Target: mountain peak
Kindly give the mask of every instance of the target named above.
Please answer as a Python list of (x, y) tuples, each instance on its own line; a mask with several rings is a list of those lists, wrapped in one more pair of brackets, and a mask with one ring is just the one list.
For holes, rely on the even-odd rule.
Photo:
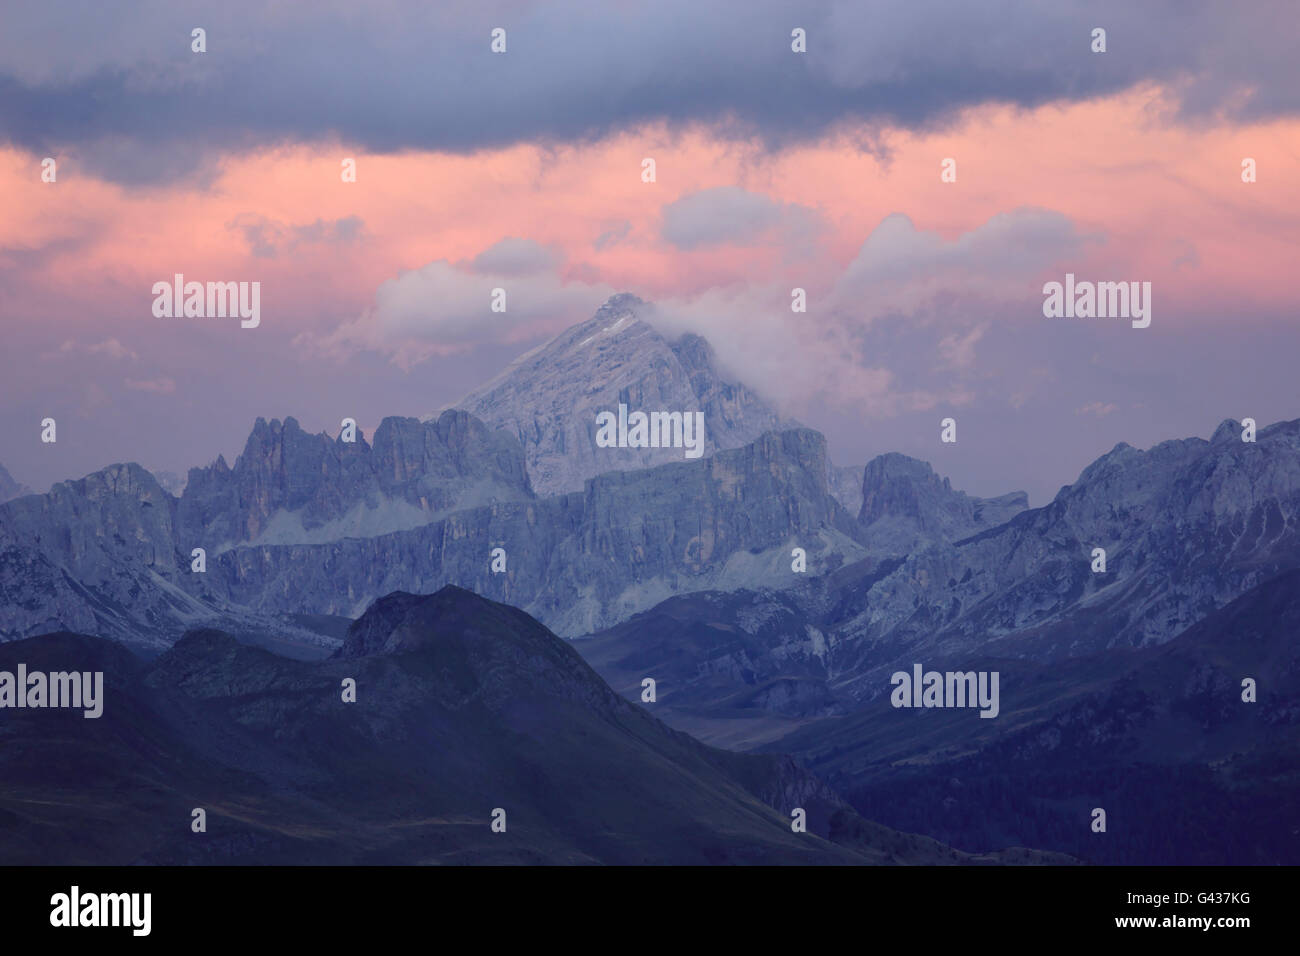
[(937, 474), (929, 463), (892, 451), (873, 458), (863, 470), (862, 499), (859, 523), (873, 530), (872, 538), (877, 545), (901, 553), (915, 545), (917, 538), (937, 535), (952, 541), (1001, 524), (1027, 508), (1029, 502), (1023, 492), (1013, 492), (991, 499), (981, 499), (953, 489), (950, 480)]
[(1143, 453), (1126, 442), (1120, 441), (1110, 450), (1086, 466), (1075, 483), (1067, 488), (1076, 491), (1104, 477), (1122, 471), (1128, 463), (1141, 461)]
[(918, 479), (929, 480), (932, 476), (937, 478), (932, 466), (928, 462), (896, 452), (889, 452), (877, 456), (868, 462), (867, 468), (880, 475), (907, 475)]
[(449, 585), (428, 596), (399, 592), (378, 599), (350, 628), (334, 659), (345, 660), (409, 655), (432, 664), (447, 692), (465, 703), (472, 699), (494, 708), (512, 700), (537, 699), (579, 701), (598, 711), (607, 712), (624, 704), (568, 643), (521, 609), (492, 601), (464, 588)]
[(0, 464), (0, 503), (25, 495), (33, 493), (31, 489), (15, 480), (4, 467)]
[(600, 308), (597, 312), (598, 317), (602, 315), (615, 316), (630, 312), (634, 312), (640, 308), (644, 308), (648, 304), (632, 293), (623, 292), (612, 295)]
[(1241, 431), (1241, 426), (1239, 422), (1233, 419), (1229, 418), (1224, 420), (1217, 426), (1210, 439), (1211, 444), (1215, 444), (1232, 439), (1239, 439)]
[(704, 414), (704, 454), (747, 444), (783, 422), (773, 409), (742, 384), (725, 380), (717, 367), (711, 345), (699, 335), (688, 334), (671, 343), (643, 317), (650, 309), (640, 298), (627, 293), (613, 296), (589, 319), (570, 328), (548, 342), (518, 358), (498, 376), (456, 404), (489, 424), (516, 436), (523, 445), (533, 488), (545, 496), (581, 490), (586, 480), (604, 472), (633, 470), (683, 459), (682, 448), (597, 448), (596, 415), (626, 406), (629, 413), (659, 411)]
[(661, 334), (643, 317), (648, 310), (647, 302), (627, 292), (610, 297), (594, 314), (591, 318), (572, 326), (543, 346), (522, 356), (500, 375), (476, 391), (480, 393), (487, 391), (534, 355), (540, 353), (552, 358), (570, 349), (584, 349), (605, 346), (610, 339), (631, 339), (644, 338), (649, 343), (662, 340)]
[(542, 625), (515, 608), (499, 604), (461, 587), (448, 584), (432, 594), (419, 595), (399, 590), (378, 598), (350, 628), (343, 644), (333, 657), (345, 659), (410, 652), (445, 641), (452, 633), (463, 629), (472, 621), (474, 633), (482, 635), (485, 621), (512, 626), (507, 632), (530, 623), (533, 628), (545, 630)]
[(208, 653), (214, 650), (226, 650), (239, 647), (239, 642), (232, 636), (226, 632), (216, 628), (202, 627), (186, 630), (173, 646), (172, 650), (178, 652), (193, 652)]

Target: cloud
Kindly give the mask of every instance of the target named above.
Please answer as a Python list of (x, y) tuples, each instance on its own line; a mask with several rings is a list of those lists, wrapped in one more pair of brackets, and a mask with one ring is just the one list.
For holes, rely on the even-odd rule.
[(0, 245), (0, 290), (7, 289), (9, 279), (31, 275), (45, 269), (62, 257), (74, 257), (91, 247), (102, 238), (104, 230), (101, 224), (64, 218), (58, 223), (62, 228), (76, 231), (80, 234), (55, 237), (33, 245), (15, 246)]
[(1041, 315), (1040, 273), (1103, 238), (1082, 234), (1067, 216), (1049, 210), (1025, 208), (994, 216), (973, 229), (949, 239), (936, 232), (918, 230), (907, 215), (890, 214), (873, 229), (848, 265), (822, 289), (809, 288), (807, 313), (791, 313), (790, 284), (774, 281), (669, 298), (660, 304), (657, 321), (667, 329), (702, 333), (739, 378), (780, 403), (791, 414), (815, 406), (838, 408), (870, 417), (888, 417), (942, 406), (955, 408), (970, 403), (987, 384), (976, 361), (976, 346), (996, 327), (995, 317), (1030, 320)]
[[(69, 354), (82, 353), (94, 356), (105, 356), (116, 360), (133, 359), (138, 358), (137, 353), (123, 346), (116, 338), (112, 338), (101, 342), (90, 344), (82, 344), (66, 339), (57, 350), (57, 354), (65, 355)], [(51, 353), (46, 357), (51, 357), (55, 353)]]
[(1079, 249), (1089, 237), (1081, 235), (1068, 217), (1048, 209), (1022, 208), (992, 216), (986, 223), (949, 241), (936, 232), (918, 230), (908, 216), (897, 212), (885, 218), (867, 238), (845, 276), (844, 287), (856, 289), (913, 283), (942, 272), (950, 281), (957, 276), (982, 277), (990, 280), (1031, 275)]
[(1100, 418), (1119, 410), (1117, 405), (1113, 403), (1091, 402), (1079, 408), (1076, 413), (1082, 415), (1092, 415)]
[(176, 385), (174, 379), (167, 377), (159, 377), (161, 378), (143, 380), (127, 379), (123, 382), (128, 389), (157, 394), (171, 394), (175, 392)]
[[(337, 357), (365, 349), (388, 355), (399, 367), (408, 368), (432, 356), (458, 354), (489, 343), (515, 343), (552, 335), (591, 316), (601, 303), (617, 290), (599, 283), (563, 280), (556, 270), (558, 259), (545, 247), (529, 240), (506, 239), (491, 246), (467, 265), (438, 260), (383, 282), (376, 292), (373, 306), (360, 316), (322, 338), (303, 333), (294, 342)], [(497, 289), (504, 291), (505, 311), (492, 311)]]
[(472, 263), (473, 271), (483, 274), (514, 277), (532, 275), (555, 268), (561, 260), (560, 253), (533, 240), (507, 237), (477, 255)]
[(633, 225), (627, 220), (622, 220), (613, 224), (596, 238), (593, 242), (594, 251), (601, 252), (616, 245), (628, 236)]
[(1174, 271), (1178, 271), (1186, 267), (1192, 269), (1199, 267), (1201, 263), (1199, 253), (1196, 247), (1192, 242), (1182, 239), (1174, 241), (1172, 245), (1174, 256), (1170, 265)]
[(662, 237), (679, 249), (688, 251), (698, 247), (726, 243), (750, 245), (773, 240), (789, 244), (806, 243), (823, 227), (817, 211), (794, 203), (783, 203), (735, 186), (723, 186), (692, 193), (666, 205), (662, 214)]
[(258, 258), (275, 258), (283, 252), (290, 252), (304, 245), (323, 243), (332, 244), (347, 244), (357, 241), (364, 233), (364, 221), (355, 215), (344, 217), (328, 222), (322, 219), (302, 225), (290, 225), (258, 215), (245, 213), (238, 216), (226, 224), (228, 228), (242, 233), (252, 255)]
[[(428, 149), (464, 153), (516, 144), (587, 141), (650, 124), (706, 125), (728, 139), (780, 148), (844, 131), (870, 144), (879, 128), (936, 129), (972, 106), (1001, 102), (1023, 107), (1100, 98), (1145, 84), (1163, 85), (1178, 97), (1178, 119), (1268, 119), (1300, 112), (1300, 81), (1294, 48), (1294, 10), (1286, 3), (1255, 4), (1246, 14), (1229, 4), (1187, 6), (1178, 0), (973, 4), (963, 0), (924, 0), (885, 7), (844, 2), (810, 6), (797, 0), (663, 0), (652, 7), (572, 1), (464, 9), (444, 4), (377, 2), (359, 19), (353, 0), (319, 0), (307, 15), (291, 7), (233, 0), (203, 10), (209, 52), (190, 51), (193, 10), (156, 0), (129, 5), (30, 4), (7, 16), (0, 49), (0, 140), (40, 155), (75, 154), (92, 172), (125, 184), (211, 177), (215, 157), (292, 142), (345, 142), (377, 154)], [(489, 53), (489, 30), (504, 23), (508, 32), (507, 54)], [(1108, 53), (1089, 52), (1090, 32), (1100, 22), (1108, 29)], [(793, 24), (807, 30), (808, 52), (798, 55), (789, 48)]]
[(937, 346), (943, 365), (952, 369), (964, 369), (972, 367), (975, 360), (975, 346), (988, 330), (988, 323), (980, 323), (964, 333), (956, 333), (943, 337)]
[[(1081, 233), (1067, 216), (1049, 210), (1026, 207), (994, 215), (983, 224), (950, 240), (937, 232), (918, 230), (909, 217), (898, 212), (888, 216), (871, 232), (830, 294), (831, 308), (864, 322), (889, 314), (910, 314), (921, 319), (984, 302), (1023, 303), (1031, 294), (1038, 296), (1033, 280), (1049, 267), (1082, 254), (1088, 246), (1104, 242), (1104, 236)], [(956, 339), (947, 346), (953, 357), (959, 358)]]
[[(1066, 216), (1048, 210), (1023, 209), (999, 215), (952, 239), (916, 228), (907, 216), (890, 215), (871, 232), (856, 255), (826, 289), (808, 289), (808, 312), (792, 313), (789, 283), (779, 279), (707, 288), (663, 297), (653, 308), (651, 321), (669, 335), (692, 330), (705, 336), (738, 377), (790, 410), (816, 402), (878, 416), (970, 403), (975, 396), (976, 348), (992, 327), (991, 314), (1008, 309), (1027, 318), (1041, 314), (1038, 273), (1061, 258), (1077, 254), (1086, 241)], [(587, 319), (608, 296), (626, 290), (611, 287), (590, 270), (566, 270), (557, 253), (535, 241), (512, 237), (497, 241), (467, 263), (438, 260), (381, 283), (368, 311), (323, 337), (299, 335), (298, 343), (337, 357), (369, 349), (406, 368), (433, 356), (465, 353), (483, 345), (537, 341)], [(742, 190), (696, 193), (679, 223), (702, 224), (721, 207), (739, 205), (751, 211), (745, 228), (786, 222), (788, 207)], [(491, 312), (493, 289), (505, 290), (506, 312)]]
[(727, 289), (711, 289), (696, 295), (667, 300), (652, 307), (648, 320), (665, 335), (695, 332), (710, 340), (725, 370), (778, 405), (787, 414), (796, 416), (816, 402), (856, 409), (864, 416), (893, 415), (902, 410), (933, 406), (937, 395), (900, 379), (908, 370), (868, 353), (843, 324), (822, 321), (814, 315), (792, 315), (789, 311), (789, 289), (776, 284)]

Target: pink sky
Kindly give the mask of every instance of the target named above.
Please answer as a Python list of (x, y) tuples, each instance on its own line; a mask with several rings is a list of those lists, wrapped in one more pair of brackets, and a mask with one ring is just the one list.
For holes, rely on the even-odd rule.
[[(532, 240), (558, 253), (550, 307), (521, 313), (490, 337), (498, 344), (523, 345), (585, 319), (607, 291), (630, 291), (657, 302), (715, 303), (735, 290), (750, 290), (744, 309), (788, 316), (788, 290), (754, 304), (752, 289), (806, 287), (812, 303), (824, 301), (871, 233), (889, 214), (904, 213), (917, 229), (954, 242), (1000, 214), (1029, 205), (1062, 214), (1094, 241), (1038, 276), (1014, 277), (1019, 294), (1005, 321), (1033, 323), (1042, 275), (1152, 281), (1161, 333), (1241, 315), (1295, 317), (1291, 272), (1300, 240), (1300, 123), (1289, 119), (1256, 126), (1175, 124), (1160, 89), (1145, 87), (1105, 100), (1031, 110), (980, 106), (944, 133), (886, 132), (883, 159), (837, 139), (773, 153), (714, 138), (704, 129), (673, 135), (657, 125), (554, 151), (527, 144), (464, 156), (436, 153), (363, 155), (345, 145), (288, 148), (228, 156), (214, 180), (202, 186), (127, 188), (82, 176), (75, 158), (60, 157), (57, 184), (41, 183), (39, 157), (0, 150), (0, 183), (7, 205), (0, 227), (0, 267), (7, 267), (6, 329), (9, 353), (36, 357), (7, 377), (8, 401), (60, 376), (85, 385), (78, 414), (89, 415), (122, 391), (171, 394), (191, 361), (245, 368), (253, 359), (327, 347), (338, 362), (363, 345), (377, 349), (380, 363), (437, 353), (443, 302), (431, 295), (422, 346), (413, 349), (368, 317), (382, 283), (442, 260), (463, 272), (474, 257), (508, 236)], [(812, 211), (821, 228), (791, 238), (778, 229), (737, 242), (681, 250), (662, 237), (664, 207), (699, 190), (730, 186)], [(152, 284), (180, 272), (196, 280), (260, 280), (264, 315), (256, 333), (237, 324), (182, 338), (150, 314)], [(351, 241), (292, 240), (292, 229), (358, 217), (363, 230)], [(710, 327), (719, 353), (744, 368), (742, 313)], [(859, 402), (909, 387), (882, 362), (863, 372)], [(256, 222), (279, 243), (275, 257), (255, 257), (240, 225)], [(243, 382), (253, 407), (282, 414), (274, 382)], [(916, 407), (971, 400), (965, 384), (949, 393), (919, 392)], [(842, 343), (833, 336), (823, 351), (807, 353), (810, 381)], [(976, 349), (983, 332), (957, 323), (952, 338)], [(358, 183), (340, 182), (340, 160), (358, 159)], [(940, 182), (940, 160), (957, 159), (957, 183)], [(1242, 157), (1258, 161), (1258, 183), (1241, 182)], [(641, 159), (656, 159), (657, 183), (641, 182)], [(428, 408), (459, 397), (431, 390)], [(69, 459), (57, 467), (98, 467), (104, 463)], [(599, 250), (594, 243), (612, 230), (621, 237)], [(938, 273), (927, 292), (942, 293), (946, 275)], [(485, 373), (509, 357), (492, 352)], [(422, 414), (423, 408), (391, 408), (392, 413)]]
[[(1290, 121), (1250, 127), (1192, 129), (1162, 123), (1160, 91), (1151, 89), (1100, 102), (1025, 111), (1003, 108), (975, 109), (956, 130), (930, 136), (899, 132), (886, 137), (891, 154), (883, 161), (838, 141), (769, 155), (711, 139), (703, 131), (675, 138), (656, 128), (551, 153), (529, 145), (463, 157), (443, 154), (358, 155), (358, 183), (340, 182), (339, 160), (356, 154), (345, 147), (288, 149), (231, 158), (211, 186), (129, 190), (81, 176), (74, 160), (62, 160), (56, 185), (43, 184), (32, 158), (12, 150), (0, 152), (0, 177), (7, 200), (0, 247), (32, 250), (64, 239), (85, 242), (23, 277), (19, 300), (79, 336), (106, 327), (95, 303), (109, 303), (120, 316), (111, 333), (124, 342), (149, 335), (149, 286), (178, 270), (197, 278), (259, 278), (288, 309), (266, 320), (275, 329), (325, 332), (341, 311), (364, 310), (381, 281), (436, 260), (467, 261), (505, 236), (529, 238), (563, 251), (563, 276), (598, 281), (652, 298), (681, 296), (777, 273), (811, 288), (827, 282), (850, 261), (870, 231), (890, 212), (905, 212), (918, 227), (954, 239), (1000, 212), (1026, 205), (1059, 211), (1085, 231), (1108, 237), (1075, 271), (1123, 272), (1158, 283), (1164, 309), (1275, 308), (1294, 304), (1288, 273), (1300, 236), (1300, 124)], [(776, 243), (678, 251), (659, 237), (661, 209), (677, 198), (714, 186), (733, 186), (818, 210), (829, 227), (815, 246), (788, 257)], [(351, 245), (302, 244), (274, 259), (253, 259), (242, 233), (229, 224), (251, 215), (290, 227), (358, 215), (364, 222), (365, 238)], [(632, 225), (623, 241), (598, 253), (591, 244), (622, 220)], [(1242, 184), (1239, 164), (1246, 155), (1258, 160), (1259, 183)], [(957, 160), (957, 183), (940, 183), (939, 162), (946, 156)], [(641, 157), (656, 158), (658, 182), (640, 182)], [(1172, 265), (1190, 242), (1199, 264)]]

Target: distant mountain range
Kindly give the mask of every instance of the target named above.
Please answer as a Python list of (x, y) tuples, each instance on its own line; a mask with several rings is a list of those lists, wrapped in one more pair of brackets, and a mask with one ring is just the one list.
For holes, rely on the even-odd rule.
[[(0, 645), (0, 670), (103, 671), (103, 715), (87, 721), (78, 710), (10, 710), (0, 727), (0, 864), (128, 864), (727, 863), (804, 864), (1044, 862), (1059, 858), (1018, 849), (1003, 855), (972, 856), (862, 820), (826, 786), (784, 757), (734, 754), (703, 746), (614, 694), (567, 643), (517, 610), (450, 586), (429, 597), (396, 593), (379, 601), (355, 623), (332, 660), (290, 661), (211, 630), (191, 631), (151, 664), (100, 638), (63, 632)], [(796, 807), (807, 813), (807, 833), (791, 829)], [(192, 830), (193, 810), (205, 811), (205, 832)], [(348, 680), (355, 681), (355, 701), (344, 700)]]
[[(259, 425), (236, 466), (193, 471), (182, 498), (172, 498), (138, 465), (119, 465), (0, 507), (0, 631), (12, 637), (70, 628), (161, 648), (198, 623), (235, 628), (241, 612), (257, 615), (248, 630), (274, 631), (277, 615), (357, 615), (373, 600), (396, 589), (425, 593), (451, 582), (515, 603), (571, 637), (616, 622), (679, 591), (788, 580), (791, 548), (805, 548), (813, 569), (837, 566), (865, 554), (855, 520), (828, 494), (824, 438), (807, 429), (767, 434), (753, 444), (701, 460), (599, 476), (581, 493), (538, 499), (531, 496), (519, 456), (495, 455), (504, 434), (479, 428), (475, 452), (452, 460), (452, 478), (442, 479), (444, 499), (425, 487), (427, 472), (382, 472), (382, 482), (365, 462), (376, 454), (305, 435), (291, 423)], [(191, 571), (193, 548), (206, 551), (206, 572)], [(490, 554), (504, 548), (506, 571), (493, 574)], [(441, 420), (473, 421), (464, 412), (447, 412)], [(486, 495), (496, 502), (467, 506)], [(416, 430), (434, 426), (406, 420)]]
[[(371, 441), (305, 433), (294, 419), (257, 421), (239, 459), (190, 470), (177, 497), (135, 464), (114, 465), (83, 479), (56, 484), (48, 494), (0, 508), (0, 636), (11, 638), (59, 629), (101, 634), (160, 651), (190, 627), (211, 626), (301, 646), (330, 645), (339, 618), (356, 618), (371, 601), (393, 590), (427, 592), (452, 582), (513, 602), (570, 637), (605, 626), (681, 591), (784, 581), (791, 548), (804, 547), (815, 568), (833, 567), (864, 555), (856, 523), (829, 492), (831, 466), (820, 434), (797, 427), (769, 433), (781, 419), (748, 389), (721, 380), (706, 341), (689, 335), (670, 344), (635, 315), (644, 303), (619, 295), (590, 320), (517, 363), (493, 384), (465, 402), (491, 420), (452, 408), (430, 419), (386, 418)], [(597, 410), (613, 410), (620, 402), (653, 410), (703, 411), (709, 457), (683, 461), (682, 450), (595, 448), (590, 438)], [(505, 572), (490, 572), (491, 554), (504, 548)], [(530, 465), (542, 475), (540, 488), (566, 492), (539, 496)], [(191, 571), (196, 549), (204, 549), (205, 571)]]
[[(705, 688), (721, 671), (740, 666), (756, 680), (794, 675), (823, 683), (802, 693), (849, 708), (889, 692), (886, 676), (900, 663), (969, 654), (1059, 661), (1109, 648), (1160, 645), (1259, 584), (1300, 566), (1300, 420), (1260, 429), (1256, 443), (1242, 443), (1237, 423), (1224, 422), (1210, 441), (1191, 439), (1163, 443), (1145, 454), (1122, 444), (1092, 465), (1045, 508), (1022, 511), (1019, 495), (982, 502), (946, 490), (926, 467), (878, 460), (867, 467), (860, 538), (875, 555), (779, 590), (761, 587), (679, 597), (597, 635), (591, 650), (614, 669), (626, 653), (688, 640), (688, 631), (660, 627), (659, 618), (675, 619), (735, 636), (733, 641), (706, 640), (707, 656), (678, 658), (702, 669), (676, 675), (699, 690), (693, 704), (715, 704), (725, 688)], [(989, 514), (996, 521), (1011, 512), (1012, 519), (961, 538)], [(1098, 546), (1107, 552), (1106, 572), (1093, 572), (1093, 554)], [(741, 657), (731, 657), (737, 641), (746, 647)]]
[[(520, 609), (508, 619), (531, 635), (522, 612), (568, 639), (616, 691), (636, 702), (644, 677), (658, 681), (654, 716), (709, 743), (739, 751), (788, 750), (827, 776), (860, 813), (981, 853), (1020, 843), (1096, 860), (1192, 859), (1147, 845), (1078, 843), (1072, 813), (1110, 792), (1131, 818), (1168, 798), (1160, 766), (1229, 816), (1245, 791), (1271, 807), (1291, 798), (1293, 704), (1275, 688), (1288, 673), (1285, 591), (1300, 570), (1300, 421), (1275, 423), (1244, 443), (1238, 423), (1225, 420), (1208, 439), (1172, 439), (1144, 452), (1120, 443), (1043, 507), (1030, 509), (1022, 491), (980, 499), (955, 489), (926, 462), (891, 452), (854, 469), (833, 465), (822, 434), (782, 418), (757, 395), (720, 375), (708, 344), (695, 335), (669, 342), (647, 323), (640, 300), (622, 295), (458, 404), (428, 419), (385, 418), (371, 439), (306, 433), (293, 418), (257, 421), (238, 460), (192, 469), (175, 495), (139, 464), (121, 464), (0, 503), (0, 640), (51, 634), (120, 670), (144, 721), (184, 701), (154, 698), (191, 663), (227, 682), (322, 681), (350, 661), (388, 660), (386, 648), (429, 639), (430, 631), (399, 632), (398, 618), (438, 591), (440, 613), (502, 623), (498, 604), (473, 602), (455, 586)], [(899, 712), (888, 705), (889, 674), (919, 662), (968, 670), (985, 661), (1005, 675), (1006, 700), (997, 721)], [(618, 407), (703, 412), (709, 441), (704, 458), (684, 459), (680, 449), (597, 448), (595, 415)], [(1256, 826), (1239, 846), (1204, 838), (1202, 860), (1279, 860), (1294, 848), (1289, 833)], [(1199, 724), (1176, 715), (1222, 704), (1235, 668), (1269, 675), (1275, 692), (1254, 711), (1210, 714)], [(1109, 790), (1077, 767), (1100, 759), (1066, 730), (1086, 725), (1123, 755), (1096, 772), (1119, 774), (1131, 789)], [(557, 838), (526, 853), (628, 859), (629, 847), (601, 851)], [(1257, 648), (1233, 644), (1242, 622), (1278, 626)], [(1057, 736), (1064, 743), (1041, 765), (1016, 761)], [(1185, 829), (1152, 829), (1174, 841), (1210, 824), (1198, 816)], [(978, 799), (946, 789), (948, 780), (979, 780)], [(259, 670), (256, 677), (220, 670), (235, 659)], [(122, 641), (153, 664), (85, 635)], [(233, 639), (270, 648), (290, 662), (229, 643)], [(1137, 711), (1117, 688), (1145, 688)], [(1265, 776), (1254, 792), (1233, 766)], [(1183, 674), (1184, 686), (1156, 685), (1163, 672)], [(179, 739), (160, 739), (157, 746), (184, 753)], [(762, 841), (775, 860), (790, 846)], [(1021, 816), (988, 809), (994, 797)], [(1212, 703), (1194, 688), (1214, 684)], [(0, 469), (0, 492), (16, 484)]]
[[(1241, 443), (1234, 423), (1225, 422), (1212, 438), (1166, 442), (1145, 453), (1120, 444), (1045, 507), (1029, 511), (1023, 492), (982, 500), (953, 489), (924, 462), (894, 454), (878, 456), (863, 469), (856, 496), (847, 492), (851, 470), (832, 466), (823, 436), (799, 425), (767, 432), (780, 419), (747, 389), (718, 378), (706, 343), (689, 337), (671, 345), (638, 317), (639, 300), (621, 295), (592, 318), (521, 361), (466, 402), (501, 424), (530, 417), (546, 427), (497, 429), (462, 408), (431, 419), (385, 418), (371, 442), (306, 434), (292, 418), (257, 422), (238, 461), (192, 469), (178, 499), (138, 465), (121, 465), (0, 505), (0, 634), (10, 638), (67, 628), (165, 648), (185, 629), (206, 624), (331, 646), (313, 619), (356, 618), (374, 599), (398, 589), (424, 594), (452, 582), (522, 607), (567, 637), (593, 633), (679, 594), (709, 591), (808, 592), (807, 623), (826, 632), (842, 693), (859, 700), (877, 693), (873, 672), (914, 650), (954, 651), (999, 641), (999, 653), (1047, 657), (1117, 644), (1158, 644), (1256, 584), (1296, 564), (1295, 516), (1300, 504), (1297, 422), (1262, 428), (1256, 443)], [(589, 433), (596, 409), (618, 402), (705, 408), (714, 449), (709, 457), (650, 465), (617, 457), (680, 449), (596, 449)], [(582, 491), (540, 495), (529, 462), (549, 462), (549, 484), (581, 482)], [(1107, 550), (1107, 573), (1092, 574), (1089, 557), (1097, 546)], [(807, 575), (792, 572), (795, 548), (807, 552)], [(205, 549), (206, 572), (191, 571), (195, 548)], [(505, 572), (491, 571), (492, 553), (504, 550)]]

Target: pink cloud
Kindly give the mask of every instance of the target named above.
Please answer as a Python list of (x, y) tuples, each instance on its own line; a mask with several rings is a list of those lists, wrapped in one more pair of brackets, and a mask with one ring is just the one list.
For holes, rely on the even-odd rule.
[(135, 379), (127, 379), (123, 382), (128, 389), (157, 394), (173, 394), (176, 389), (176, 382), (171, 377), (158, 377), (160, 378), (139, 380)]

